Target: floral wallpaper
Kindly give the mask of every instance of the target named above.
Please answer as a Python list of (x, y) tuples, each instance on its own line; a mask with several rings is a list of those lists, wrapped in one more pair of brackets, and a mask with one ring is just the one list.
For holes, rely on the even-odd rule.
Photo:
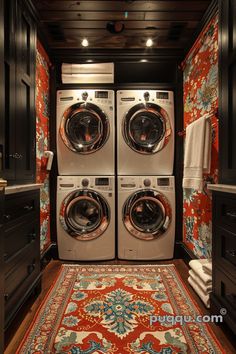
[(36, 179), (37, 183), (43, 183), (43, 188), (41, 188), (40, 203), (40, 248), (42, 253), (47, 249), (50, 244), (50, 207), (49, 184), (49, 174), (46, 168), (46, 160), (43, 156), (45, 150), (49, 150), (49, 75), (50, 61), (44, 49), (39, 41), (37, 42), (36, 61)]
[[(216, 15), (205, 28), (199, 36), (183, 63), (183, 71), (184, 109), (184, 125), (185, 127), (195, 120), (208, 113), (215, 110), (218, 106), (218, 15)], [(206, 181), (217, 183), (218, 179), (218, 123), (217, 119), (214, 115), (211, 120), (212, 122), (212, 135), (211, 170), (209, 175), (204, 176), (205, 184), (203, 194), (193, 189), (184, 189), (183, 232), (183, 240), (186, 246), (194, 253), (197, 258), (202, 258), (211, 257), (211, 242), (212, 212), (211, 197), (206, 187)]]

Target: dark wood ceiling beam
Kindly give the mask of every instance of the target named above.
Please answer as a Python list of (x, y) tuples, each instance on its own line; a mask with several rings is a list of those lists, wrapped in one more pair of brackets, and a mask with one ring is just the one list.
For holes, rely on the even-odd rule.
[[(107, 35), (110, 33), (105, 29), (97, 29), (95, 32), (94, 29), (88, 29), (84, 30), (80, 29), (63, 29), (63, 32), (65, 36), (69, 36), (71, 35), (84, 37), (88, 38), (92, 36), (96, 35), (96, 37)], [(160, 29), (156, 30), (140, 29), (125, 29), (122, 33), (122, 35), (127, 36), (153, 36), (157, 35), (155, 36), (161, 35), (159, 36), (167, 35), (170, 31), (170, 29)], [(193, 29), (183, 29), (181, 33), (181, 35), (190, 35), (193, 33)], [(118, 35), (120, 34), (116, 34), (114, 35)]]
[(183, 1), (135, 1), (130, 3), (123, 1), (62, 1), (58, 0), (54, 1), (41, 1), (35, 0), (35, 2), (38, 1), (37, 8), (40, 10), (53, 10), (55, 9), (65, 11), (65, 10), (74, 11), (113, 11), (111, 12), (120, 11), (180, 11), (205, 11), (208, 5), (209, 1), (191, 1), (187, 0)]
[[(139, 42), (135, 42), (133, 39), (129, 41), (124, 39), (123, 41), (117, 41), (116, 43), (108, 41), (104, 42), (105, 41), (98, 42), (96, 39), (92, 44), (92, 48), (94, 49), (98, 48), (100, 49), (105, 48), (103, 49), (108, 49), (115, 45), (117, 49), (124, 49), (128, 47), (128, 48), (133, 49), (140, 49), (145, 50), (143, 44)], [(154, 47), (157, 49), (163, 48), (176, 49), (184, 49), (186, 44), (186, 42), (181, 43), (172, 41), (172, 42), (163, 41), (163, 42), (158, 43), (158, 45)], [(61, 48), (61, 49), (65, 48), (76, 49), (76, 50), (81, 49), (81, 46), (76, 42), (68, 43), (56, 42), (54, 41), (51, 45), (53, 50)]]
[[(186, 22), (186, 28), (191, 29), (195, 29), (198, 23), (198, 21), (125, 21), (125, 29), (131, 30), (146, 29), (146, 27), (152, 27), (158, 29), (166, 29), (170, 28), (170, 27), (173, 22), (181, 24), (181, 23)], [(92, 21), (82, 21), (78, 20), (76, 21), (60, 21), (60, 23), (55, 22), (55, 24), (59, 24), (62, 29), (102, 29), (106, 28), (107, 21), (102, 20), (98, 21), (94, 20)], [(47, 23), (50, 24), (50, 22)]]
[(89, 12), (79, 13), (71, 11), (62, 12), (58, 11), (41, 11), (41, 19), (43, 22), (62, 21), (67, 21), (84, 20), (88, 21), (95, 20), (104, 20), (108, 21), (113, 20), (126, 21), (130, 20), (145, 21), (143, 20), (152, 21), (183, 21), (200, 20), (202, 16), (202, 12), (148, 12), (144, 13), (140, 12), (130, 12), (127, 19), (125, 18), (125, 14), (122, 12), (111, 13), (111, 12), (106, 13), (102, 12)]

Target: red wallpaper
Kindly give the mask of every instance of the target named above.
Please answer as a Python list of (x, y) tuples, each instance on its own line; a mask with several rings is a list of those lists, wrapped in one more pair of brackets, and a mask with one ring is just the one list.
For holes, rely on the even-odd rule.
[[(218, 107), (218, 14), (210, 22), (201, 33), (194, 45), (188, 54), (183, 64), (184, 70), (184, 81), (183, 85), (184, 95), (184, 124), (185, 128), (190, 123)], [(218, 179), (218, 123), (216, 117), (212, 117), (213, 134), (212, 145), (211, 168), (210, 174), (204, 176), (205, 185), (203, 194), (193, 189), (184, 189), (183, 234), (183, 240), (187, 247), (199, 258), (211, 257), (211, 238), (212, 216), (211, 196), (206, 187), (206, 181), (212, 181), (216, 183)]]
[(36, 179), (37, 183), (43, 183), (43, 188), (41, 188), (40, 203), (40, 245), (41, 253), (45, 251), (50, 244), (50, 207), (49, 184), (49, 174), (46, 170), (45, 160), (43, 156), (44, 151), (49, 149), (49, 89), (50, 81), (49, 74), (50, 62), (46, 52), (39, 41), (37, 42), (36, 61)]

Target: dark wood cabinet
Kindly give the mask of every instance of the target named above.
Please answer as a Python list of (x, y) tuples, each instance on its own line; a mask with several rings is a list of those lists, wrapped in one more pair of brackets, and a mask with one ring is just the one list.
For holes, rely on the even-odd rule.
[(220, 66), (219, 74), (219, 131), (220, 173), (220, 183), (229, 184), (235, 184), (236, 178), (236, 109), (236, 0), (220, 0), (219, 17), (219, 68)]
[(4, 252), (3, 249), (4, 245), (3, 234), (3, 217), (4, 199), (4, 195), (2, 187), (0, 185), (0, 353), (3, 353), (4, 343), (4, 334), (3, 330), (4, 326), (4, 277), (3, 268), (4, 264), (3, 257)]
[(39, 190), (30, 191), (7, 195), (5, 197), (3, 236), (4, 247), (3, 264), (4, 274), (5, 328), (7, 328), (22, 305), (31, 292), (35, 289), (40, 289), (41, 283), (40, 258), (40, 240), (39, 201)]
[(213, 215), (212, 250), (213, 288), (211, 296), (211, 309), (213, 314), (219, 314), (221, 308), (226, 308), (226, 315), (224, 315), (224, 321), (236, 335), (236, 194), (219, 192), (213, 191)]
[(3, 157), (3, 175), (11, 184), (16, 183), (25, 183), (34, 181), (35, 177), (35, 93), (35, 61), (36, 39), (36, 28), (22, 0), (20, 1), (4, 0), (4, 37), (5, 41), (4, 50), (4, 93), (5, 99), (4, 138), (2, 143)]

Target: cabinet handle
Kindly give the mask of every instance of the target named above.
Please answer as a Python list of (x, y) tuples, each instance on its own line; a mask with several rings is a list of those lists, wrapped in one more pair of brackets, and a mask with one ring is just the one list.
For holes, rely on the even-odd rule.
[(9, 294), (7, 293), (5, 294), (4, 295), (4, 300), (7, 301), (9, 297)]
[(5, 262), (8, 258), (8, 254), (6, 253), (4, 253), (3, 258)]
[(226, 250), (226, 253), (233, 257), (235, 257), (236, 255), (236, 250)]
[(11, 215), (7, 214), (5, 214), (4, 217), (4, 219), (8, 221), (9, 220), (11, 219)]
[(29, 243), (36, 240), (36, 233), (31, 233), (29, 234), (28, 235)]
[(29, 211), (33, 210), (33, 206), (26, 205), (25, 207), (24, 205), (24, 210)]
[(14, 154), (10, 154), (9, 157), (16, 159), (22, 159), (23, 157), (23, 155), (18, 153), (12, 153)]
[(226, 212), (226, 216), (230, 217), (231, 218), (236, 219), (236, 212)]
[(28, 274), (31, 274), (35, 269), (35, 263), (28, 265)]

